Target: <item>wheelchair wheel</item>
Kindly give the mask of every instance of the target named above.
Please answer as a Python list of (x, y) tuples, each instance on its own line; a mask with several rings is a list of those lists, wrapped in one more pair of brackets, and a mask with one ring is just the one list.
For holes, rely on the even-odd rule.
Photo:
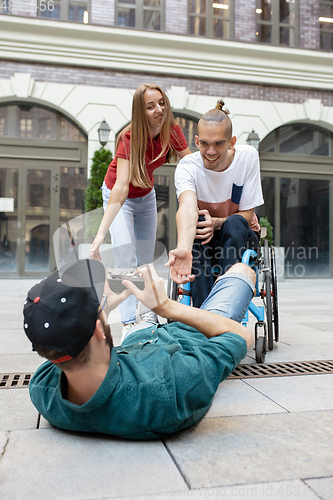
[(271, 265), (272, 287), (272, 304), (273, 314), (274, 330), (274, 334), (275, 342), (279, 342), (279, 329), (278, 306), (278, 301), (277, 282), (276, 263), (274, 247), (271, 247)]
[(255, 348), (256, 363), (263, 363), (265, 360), (267, 350), (266, 343), (266, 338), (262, 336), (259, 336), (256, 341)]
[(266, 316), (268, 339), (268, 346), (269, 350), (273, 350), (273, 323), (272, 300), (272, 284), (270, 264), (270, 255), (268, 242), (266, 239), (264, 242), (264, 281), (263, 288), (264, 286), (263, 295), (265, 299)]

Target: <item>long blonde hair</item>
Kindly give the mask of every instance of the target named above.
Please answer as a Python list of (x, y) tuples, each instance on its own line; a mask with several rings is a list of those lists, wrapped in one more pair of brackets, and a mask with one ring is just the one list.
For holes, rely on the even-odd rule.
[(153, 161), (157, 160), (168, 152), (166, 162), (167, 163), (174, 159), (175, 155), (174, 151), (170, 150), (170, 135), (176, 138), (172, 129), (172, 127), (175, 123), (169, 100), (162, 88), (155, 84), (147, 83), (138, 87), (133, 97), (132, 108), (132, 116), (131, 123), (119, 133), (116, 145), (117, 150), (119, 141), (127, 131), (131, 130), (129, 159), (130, 163), (130, 182), (135, 186), (142, 188), (151, 188), (152, 185), (148, 175), (145, 158), (148, 141), (152, 141), (149, 127), (144, 98), (144, 94), (147, 89), (156, 90), (160, 92), (164, 100), (165, 105), (164, 118), (160, 133), (160, 140), (162, 148), (161, 152)]

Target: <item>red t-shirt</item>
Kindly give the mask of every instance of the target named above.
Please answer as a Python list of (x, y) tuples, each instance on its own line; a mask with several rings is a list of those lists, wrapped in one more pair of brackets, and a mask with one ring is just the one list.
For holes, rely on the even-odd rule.
[[(175, 124), (172, 128), (175, 134), (170, 134), (170, 146), (166, 153), (156, 161), (152, 161), (161, 153), (162, 149), (159, 135), (151, 141), (148, 141), (146, 155), (145, 157), (147, 172), (153, 186), (153, 171), (165, 163), (168, 150), (172, 148), (176, 151), (183, 151), (188, 147), (187, 142), (178, 124)], [(115, 157), (110, 164), (105, 177), (105, 183), (108, 188), (112, 189), (116, 181), (117, 171), (117, 158), (121, 158), (129, 160), (130, 144), (130, 130), (121, 137)], [(131, 198), (136, 198), (144, 196), (150, 192), (152, 188), (145, 188), (145, 189), (133, 186), (130, 182), (128, 197)]]

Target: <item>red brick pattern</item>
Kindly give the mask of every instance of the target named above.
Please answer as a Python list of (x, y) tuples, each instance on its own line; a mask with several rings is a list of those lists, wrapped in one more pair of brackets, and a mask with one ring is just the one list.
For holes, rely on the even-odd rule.
[(181, 34), (187, 34), (188, 8), (188, 0), (165, 0), (165, 31), (170, 33)]
[(245, 42), (256, 42), (256, 38), (255, 34), (256, 30), (256, 21), (255, 12), (256, 4), (255, 0), (234, 0), (235, 24), (235, 40)]
[(152, 81), (167, 90), (173, 85), (186, 87), (187, 91), (193, 94), (256, 100), (293, 103), (304, 103), (308, 98), (321, 99), (323, 106), (333, 106), (333, 91), (311, 90), (269, 85), (248, 84), (224, 81), (212, 81), (208, 79), (198, 79), (157, 75), (153, 73), (129, 73), (117, 71), (35, 63), (23, 63), (15, 61), (0, 60), (0, 78), (10, 78), (15, 72), (30, 73), (35, 80), (41, 82), (64, 83), (69, 84), (98, 86), (135, 89), (141, 84), (148, 81)]
[(299, 47), (309, 49), (320, 50), (319, 22), (318, 20), (319, 16), (319, 0), (300, 0), (299, 14), (300, 32), (300, 36)]

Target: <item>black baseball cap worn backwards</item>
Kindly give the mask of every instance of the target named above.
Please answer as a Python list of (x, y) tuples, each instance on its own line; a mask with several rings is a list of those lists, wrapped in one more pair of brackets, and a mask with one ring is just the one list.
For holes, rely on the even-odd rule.
[(104, 291), (105, 271), (103, 264), (95, 260), (83, 259), (65, 266), (52, 275), (43, 280), (31, 288), (24, 303), (24, 331), (32, 343), (33, 350), (42, 349), (59, 351), (63, 357), (51, 361), (56, 362), (66, 361), (75, 357), (84, 349), (93, 334), (98, 314), (98, 308)]

